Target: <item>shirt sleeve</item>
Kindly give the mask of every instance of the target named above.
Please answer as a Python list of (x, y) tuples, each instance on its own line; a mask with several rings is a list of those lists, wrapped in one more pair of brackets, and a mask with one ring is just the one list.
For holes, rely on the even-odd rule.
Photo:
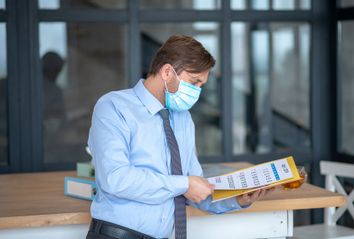
[[(187, 204), (210, 213), (217, 214), (234, 211), (241, 210), (249, 207), (251, 205), (245, 206), (240, 206), (235, 197), (212, 203), (212, 197), (210, 196), (198, 204), (193, 202), (187, 199)], [(192, 142), (191, 143), (192, 147), (190, 150), (190, 166), (188, 171), (188, 175), (192, 176), (198, 176), (203, 177), (203, 171), (201, 166), (198, 160), (196, 151), (195, 142), (195, 127), (193, 122), (190, 117), (190, 129)]]
[(136, 167), (129, 162), (129, 154), (130, 130), (125, 119), (109, 100), (99, 100), (95, 107), (92, 119), (92, 124), (90, 130), (88, 143), (94, 159), (95, 170), (97, 186), (104, 192), (122, 198), (132, 200), (148, 204), (159, 204), (173, 197), (183, 194), (187, 191), (189, 183), (187, 176), (165, 175), (146, 169)]

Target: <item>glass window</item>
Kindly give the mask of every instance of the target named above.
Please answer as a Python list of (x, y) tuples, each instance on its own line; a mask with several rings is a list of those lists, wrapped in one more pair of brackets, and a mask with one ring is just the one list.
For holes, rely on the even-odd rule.
[(245, 0), (231, 0), (230, 5), (231, 5), (231, 9), (240, 10), (252, 9), (255, 10), (268, 10), (269, 8), (269, 0), (255, 0), (251, 1)]
[(219, 26), (217, 23), (209, 22), (195, 22), (197, 23), (174, 24), (141, 24), (142, 42), (143, 50), (142, 55), (143, 75), (146, 75), (147, 70), (154, 53), (162, 43), (166, 41), (170, 35), (181, 34), (192, 36), (203, 44), (206, 49), (213, 55), (216, 60), (216, 66), (210, 71), (208, 83), (204, 86), (199, 100), (191, 110), (191, 113), (196, 126), (196, 142), (199, 155), (221, 155), (221, 145), (222, 137), (221, 126), (220, 85), (221, 81), (220, 74), (220, 67)]
[(295, 9), (295, 0), (273, 0), (273, 9), (276, 10), (291, 10)]
[[(254, 0), (250, 1), (244, 0), (231, 0), (231, 8), (237, 10), (243, 10), (247, 9), (258, 10), (268, 10), (271, 8), (274, 10), (307, 10), (311, 8), (311, 0), (275, 0), (271, 1), (267, 0)], [(270, 8), (270, 4), (272, 4), (271, 6)]]
[(41, 23), (39, 28), (40, 32), (40, 52), (42, 67), (43, 89), (43, 113), (44, 151), (45, 163), (82, 161), (89, 158), (85, 152), (93, 107), (99, 97), (110, 91), (128, 87), (127, 70), (127, 54), (126, 27), (110, 23), (87, 23), (71, 24), (56, 22), (58, 23)]
[(38, 0), (38, 5), (40, 9), (50, 9), (71, 8), (86, 8), (107, 9), (116, 9), (125, 8), (126, 6), (126, 1), (124, 0), (111, 0), (107, 1), (107, 0), (103, 1), (99, 0)]
[(0, 9), (5, 9), (5, 0), (0, 0)]
[(266, 153), (288, 148), (309, 149), (310, 145), (309, 118), (309, 58), (310, 28), (308, 24), (294, 24), (262, 23), (256, 24), (232, 23), (232, 52), (233, 110), (232, 114), (233, 120), (233, 150), (234, 154), (251, 153)]
[(140, 0), (139, 3), (141, 8), (144, 9), (185, 9), (204, 10), (208, 10), (219, 9), (221, 6), (221, 0), (194, 0), (190, 1), (190, 0), (186, 1), (170, 0)]
[(7, 164), (7, 158), (8, 160), (7, 151), (8, 146), (7, 135), (7, 87), (6, 82), (7, 84), (7, 60), (6, 37), (6, 27), (5, 23), (0, 23), (0, 165)]
[(250, 8), (256, 10), (268, 10), (269, 8), (269, 1), (267, 0), (253, 0), (250, 5)]
[(231, 8), (231, 9), (238, 10), (245, 10), (246, 8), (246, 3), (245, 1), (247, 0), (231, 0), (230, 4)]
[(339, 133), (339, 151), (347, 154), (354, 155), (354, 140), (353, 136), (354, 132), (354, 112), (353, 108), (354, 102), (354, 97), (353, 93), (354, 85), (354, 69), (353, 65), (354, 59), (354, 21), (347, 21), (338, 23), (338, 63), (339, 83), (340, 87), (339, 102)]
[(340, 0), (340, 6), (343, 7), (354, 7), (354, 0)]

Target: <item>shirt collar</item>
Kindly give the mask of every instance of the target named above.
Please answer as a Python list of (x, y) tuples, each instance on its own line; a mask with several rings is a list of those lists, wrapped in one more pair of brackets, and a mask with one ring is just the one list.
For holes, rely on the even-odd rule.
[(159, 100), (154, 97), (145, 87), (143, 83), (144, 81), (144, 79), (140, 79), (133, 89), (135, 93), (141, 102), (148, 110), (152, 115), (154, 115), (162, 109), (164, 108), (164, 107)]

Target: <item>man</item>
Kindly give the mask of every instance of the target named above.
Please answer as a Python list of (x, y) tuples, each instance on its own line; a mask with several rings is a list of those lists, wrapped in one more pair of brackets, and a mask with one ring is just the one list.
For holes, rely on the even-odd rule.
[(202, 170), (197, 158), (195, 148), (195, 129), (189, 110), (198, 99), (202, 86), (207, 82), (209, 71), (214, 65), (215, 61), (199, 42), (192, 38), (187, 36), (176, 35), (169, 38), (157, 52), (152, 61), (146, 81), (140, 80), (134, 88), (109, 93), (100, 98), (95, 107), (93, 114), (88, 143), (94, 159), (96, 173), (97, 193), (91, 207), (92, 222), (86, 239), (99, 238), (169, 238), (175, 229), (175, 239), (186, 238), (186, 226), (185, 207), (186, 203), (212, 213), (223, 213), (229, 211), (242, 209), (263, 196), (267, 191), (261, 190), (249, 195), (228, 199), (215, 203), (211, 203), (211, 194), (214, 188), (202, 176)]

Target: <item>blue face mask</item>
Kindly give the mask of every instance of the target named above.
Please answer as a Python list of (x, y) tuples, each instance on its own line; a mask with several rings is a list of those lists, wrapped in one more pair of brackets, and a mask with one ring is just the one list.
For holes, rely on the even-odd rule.
[(176, 76), (179, 81), (179, 85), (178, 90), (174, 93), (169, 92), (167, 86), (166, 81), (164, 81), (165, 85), (166, 92), (165, 93), (165, 97), (166, 107), (170, 110), (179, 112), (182, 111), (189, 110), (198, 100), (201, 92), (201, 88), (193, 85), (180, 79), (174, 69), (172, 68)]

